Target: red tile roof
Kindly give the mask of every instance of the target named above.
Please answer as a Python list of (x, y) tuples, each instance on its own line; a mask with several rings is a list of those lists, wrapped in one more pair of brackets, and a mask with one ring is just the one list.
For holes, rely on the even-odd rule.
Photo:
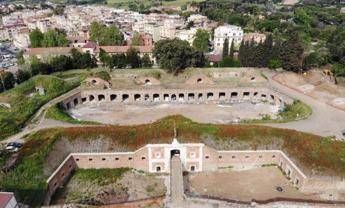
[(2, 208), (6, 207), (6, 206), (12, 198), (13, 197), (13, 193), (1, 192), (0, 193), (0, 208)]
[(125, 53), (127, 52), (129, 48), (133, 47), (137, 49), (140, 53), (152, 53), (153, 49), (153, 46), (101, 46), (99, 47), (108, 53)]

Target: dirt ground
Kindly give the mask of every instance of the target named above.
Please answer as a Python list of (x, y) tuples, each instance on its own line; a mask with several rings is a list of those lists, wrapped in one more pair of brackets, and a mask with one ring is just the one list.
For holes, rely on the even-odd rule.
[[(291, 185), (291, 184), (277, 167), (273, 166), (271, 167), (263, 167), (246, 170), (224, 170), (213, 172), (205, 172), (193, 174), (189, 176), (190, 188), (191, 192), (196, 194), (213, 196), (214, 197), (218, 197), (244, 201), (251, 201), (252, 199), (261, 200), (266, 200), (271, 198), (280, 197), (314, 199), (318, 199), (316, 196), (304, 194), (299, 191)], [(278, 192), (275, 188), (279, 186), (283, 188), (283, 192)]]
[(286, 72), (276, 75), (274, 79), (285, 85), (289, 87), (297, 90), (316, 99), (329, 104), (340, 109), (345, 110), (345, 87), (340, 85), (335, 85), (332, 80), (328, 77), (324, 75), (319, 71), (313, 70), (304, 75), (299, 75), (295, 73), (290, 72)]
[[(125, 173), (122, 178), (114, 183), (104, 185), (96, 183), (93, 181), (82, 181), (72, 176), (72, 177), (66, 185), (64, 189), (59, 191), (55, 196), (52, 204), (59, 204), (72, 203), (90, 205), (103, 205), (128, 202), (132, 201), (143, 200), (164, 196), (166, 192), (166, 187), (164, 183), (164, 179), (157, 176), (132, 170)], [(154, 205), (158, 205), (155, 202)]]
[(269, 115), (274, 119), (279, 110), (279, 106), (271, 105), (267, 103), (259, 103), (255, 104), (249, 103), (242, 103), (240, 104), (226, 104), (222, 105), (212, 104), (169, 104), (147, 105), (125, 105), (121, 104), (115, 105), (106, 105), (106, 104), (97, 106), (85, 105), (80, 105), (70, 111), (71, 116), (81, 120), (94, 121), (102, 123), (113, 124), (128, 125), (150, 123), (166, 116), (181, 114), (197, 122), (221, 124), (237, 122), (243, 119), (260, 119), (264, 115)]

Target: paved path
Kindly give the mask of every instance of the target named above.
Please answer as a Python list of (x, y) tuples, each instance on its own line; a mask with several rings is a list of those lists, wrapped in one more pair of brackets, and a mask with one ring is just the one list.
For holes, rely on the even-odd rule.
[(342, 134), (342, 131), (345, 130), (345, 111), (340, 110), (320, 101), (310, 97), (306, 95), (295, 90), (285, 86), (279, 83), (272, 78), (276, 74), (268, 71), (264, 71), (264, 74), (268, 77), (271, 87), (278, 90), (278, 91), (296, 99), (298, 99), (310, 106), (312, 109), (312, 115), (308, 118), (304, 120), (297, 121), (286, 123), (270, 124), (266, 124), (273, 127), (292, 129), (311, 133), (316, 134), (322, 136), (335, 136), (339, 139), (345, 140), (345, 138)]
[(46, 110), (50, 108), (52, 106), (77, 93), (80, 92), (80, 88), (78, 87), (62, 95), (51, 100), (42, 106), (32, 117), (27, 123), (25, 128), (24, 128), (18, 133), (9, 137), (6, 139), (1, 141), (0, 143), (6, 143), (14, 141), (19, 142), (23, 142), (22, 138), (26, 135), (37, 131), (43, 129), (57, 127), (62, 127), (81, 126), (79, 125), (73, 124), (45, 119)]
[(171, 197), (171, 202), (172, 206), (177, 207), (181, 206), (183, 202), (184, 196), (183, 180), (182, 165), (181, 161), (179, 156), (175, 155), (171, 158), (171, 162), (170, 177), (171, 177), (170, 181), (170, 185), (171, 193), (170, 191)]

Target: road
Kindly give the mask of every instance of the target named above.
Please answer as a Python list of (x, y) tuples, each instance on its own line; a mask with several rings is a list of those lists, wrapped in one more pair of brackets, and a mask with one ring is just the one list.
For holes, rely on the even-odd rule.
[(281, 128), (292, 129), (296, 130), (310, 133), (322, 136), (335, 136), (339, 139), (345, 140), (345, 138), (342, 134), (342, 131), (345, 130), (345, 111), (340, 110), (320, 101), (310, 97), (304, 94), (283, 85), (274, 80), (273, 77), (275, 73), (268, 71), (263, 71), (266, 76), (267, 77), (272, 88), (276, 89), (281, 92), (293, 98), (298, 99), (305, 103), (311, 107), (313, 112), (311, 116), (304, 120), (290, 122), (288, 123), (266, 124), (264, 125)]

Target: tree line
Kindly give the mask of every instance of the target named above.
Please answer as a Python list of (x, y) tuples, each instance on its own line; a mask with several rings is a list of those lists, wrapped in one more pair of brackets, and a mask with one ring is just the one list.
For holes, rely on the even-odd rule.
[(36, 57), (32, 57), (29, 62), (27, 69), (20, 69), (14, 74), (10, 72), (0, 72), (0, 92), (8, 90), (12, 88), (17, 84), (19, 84), (27, 80), (36, 75), (41, 74), (52, 74), (50, 73), (65, 71), (73, 69), (81, 69), (92, 68), (97, 67), (97, 60), (87, 52), (88, 53), (82, 53), (76, 49), (72, 49), (69, 55), (63, 55), (52, 57), (49, 61), (45, 62), (42, 61)]
[(35, 48), (38, 47), (58, 47), (67, 46), (69, 42), (65, 33), (62, 31), (54, 29), (55, 30), (51, 29), (46, 32), (47, 33), (42, 33), (39, 29), (35, 29), (29, 33), (29, 37), (31, 45), (31, 47)]
[(151, 60), (150, 56), (148, 54), (144, 54), (143, 57), (139, 57), (139, 52), (136, 48), (132, 47), (128, 49), (128, 51), (124, 54), (117, 54), (111, 55), (107, 53), (102, 49), (100, 49), (99, 57), (101, 62), (103, 63), (103, 65), (113, 69), (114, 68), (120, 68), (118, 69), (125, 68), (148, 68), (152, 67), (153, 63)]

